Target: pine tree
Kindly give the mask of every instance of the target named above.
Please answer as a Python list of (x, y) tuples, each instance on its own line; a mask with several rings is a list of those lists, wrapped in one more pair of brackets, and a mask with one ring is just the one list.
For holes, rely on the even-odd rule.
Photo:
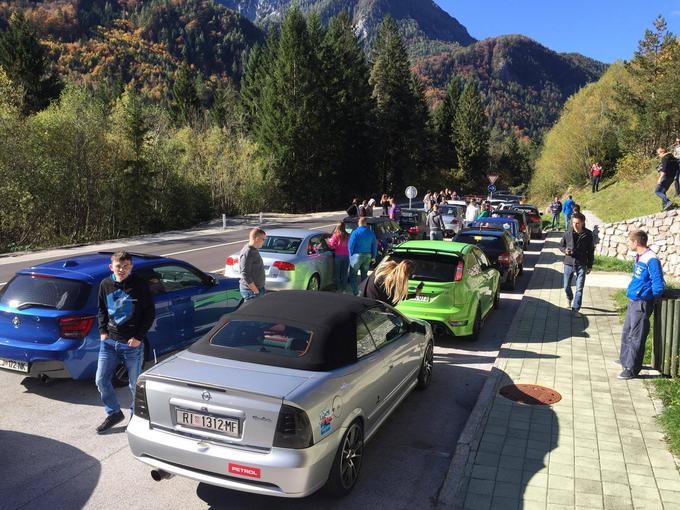
[(438, 168), (450, 170), (458, 166), (456, 152), (456, 143), (452, 128), (453, 123), (457, 109), (462, 87), (460, 80), (455, 76), (449, 83), (447, 87), (445, 96), (442, 102), (433, 112), (434, 150), (435, 164)]
[(7, 31), (0, 33), (0, 64), (5, 70), (10, 80), (24, 91), (23, 107), (26, 114), (35, 112), (44, 109), (54, 99), (58, 97), (63, 87), (58, 77), (51, 72), (45, 49), (41, 44), (32, 26), (20, 9), (11, 14)]
[(175, 78), (171, 90), (171, 109), (175, 122), (179, 125), (190, 125), (197, 119), (201, 108), (201, 104), (196, 85), (197, 83), (197, 76), (185, 61), (178, 69), (175, 74)]
[(468, 191), (478, 191), (479, 187), (483, 185), (488, 167), (488, 145), (489, 139), (488, 120), (482, 106), (479, 92), (473, 83), (468, 82), (462, 91), (452, 127), (452, 135), (455, 139), (462, 186)]

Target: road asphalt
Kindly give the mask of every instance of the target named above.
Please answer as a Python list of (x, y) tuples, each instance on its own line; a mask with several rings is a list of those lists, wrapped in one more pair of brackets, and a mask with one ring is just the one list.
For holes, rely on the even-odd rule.
[[(514, 292), (501, 294), (501, 307), (487, 318), (480, 339), (475, 343), (460, 339), (436, 338), (434, 379), (428, 391), (412, 393), (387, 421), (367, 447), (361, 477), (353, 493), (343, 500), (331, 500), (322, 492), (297, 501), (257, 496), (218, 488), (177, 477), (161, 482), (152, 482), (148, 467), (134, 460), (128, 448), (124, 424), (99, 437), (93, 430), (105, 416), (93, 381), (51, 381), (47, 385), (14, 373), (0, 372), (0, 500), (3, 508), (89, 508), (248, 509), (289, 508), (398, 509), (429, 508), (433, 503), (447, 473), (458, 439), (507, 334), (543, 245), (543, 241), (533, 241), (525, 255), (524, 274)], [(238, 250), (246, 239), (250, 225), (224, 232), (219, 229), (151, 238), (124, 244), (129, 251), (172, 256), (186, 260), (205, 271), (221, 271), (226, 256)], [(17, 269), (46, 260), (64, 257), (63, 252), (47, 252), (0, 259), (0, 282), (6, 282)], [(286, 227), (330, 229), (342, 214), (287, 219)], [(70, 248), (71, 252), (104, 250), (100, 244), (92, 247)], [(119, 389), (119, 397), (124, 406), (130, 399), (125, 389)], [(107, 243), (104, 249), (112, 249), (117, 243)], [(271, 229), (276, 222), (264, 226)]]

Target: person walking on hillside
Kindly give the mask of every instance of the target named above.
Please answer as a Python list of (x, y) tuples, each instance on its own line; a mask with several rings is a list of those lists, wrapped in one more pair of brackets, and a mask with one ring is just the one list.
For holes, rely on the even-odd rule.
[(664, 211), (669, 209), (673, 206), (673, 202), (667, 197), (666, 192), (673, 182), (678, 171), (678, 162), (671, 154), (666, 151), (665, 147), (657, 147), (657, 154), (660, 159), (660, 162), (657, 168), (659, 176), (655, 190), (655, 194), (661, 198), (662, 202), (662, 210)]
[(427, 217), (427, 221), (426, 222), (429, 230), (430, 240), (443, 240), (443, 236), (445, 228), (444, 222), (442, 217), (439, 211), (439, 206), (435, 203), (432, 208)]
[[(585, 217), (580, 213), (573, 213), (572, 218), (572, 228), (568, 228), (561, 241), (560, 251), (565, 254), (564, 265), (563, 285), (568, 300), (568, 304), (576, 316), (580, 317), (580, 309), (582, 301), (582, 295), (586, 276), (592, 269), (594, 261), (594, 240), (592, 232), (585, 228)], [(576, 277), (576, 293), (572, 292), (571, 286), (573, 277)]]
[(636, 252), (636, 256), (631, 280), (626, 293), (629, 300), (621, 338), (620, 355), (618, 362), (623, 369), (617, 378), (626, 380), (637, 377), (641, 369), (645, 350), (645, 344), (650, 328), (650, 316), (653, 310), (655, 300), (662, 296), (665, 286), (662, 267), (657, 255), (648, 246), (648, 234), (640, 229), (630, 233), (628, 241), (629, 249)]
[(557, 195), (555, 195), (552, 202), (550, 205), (550, 211), (552, 218), (551, 229), (555, 229), (559, 227), (559, 218), (562, 211), (562, 204)]
[(327, 243), (334, 253), (334, 274), (336, 289), (337, 292), (344, 293), (346, 289), (349, 275), (349, 250), (348, 246), (349, 240), (349, 235), (346, 230), (344, 223), (340, 222), (336, 227), (332, 236)]
[(131, 414), (133, 410), (137, 379), (144, 361), (144, 344), (147, 333), (155, 321), (155, 306), (149, 285), (143, 278), (131, 273), (133, 265), (131, 255), (123, 251), (113, 253), (109, 267), (112, 273), (109, 278), (104, 278), (100, 284), (98, 296), (98, 327), (100, 335), (99, 353), (95, 381), (107, 414), (106, 418), (96, 429), (97, 434), (102, 434), (125, 419), (112, 383), (113, 373), (122, 362), (128, 371), (129, 389), (132, 396)]
[(569, 230), (571, 225), (571, 217), (574, 211), (575, 202), (572, 197), (572, 195), (568, 195), (568, 197), (563, 204), (562, 211), (565, 217), (565, 232)]
[[(676, 173), (674, 179), (674, 183), (675, 195), (676, 197), (680, 196), (680, 169), (676, 168)], [(680, 163), (680, 137), (676, 137), (675, 143), (673, 151), (673, 156), (676, 161)]]
[(266, 234), (263, 229), (256, 227), (251, 230), (249, 234), (249, 241), (242, 249), (239, 255), (239, 270), (241, 277), (239, 283), (239, 289), (241, 295), (245, 301), (264, 295), (265, 291), (266, 275), (263, 261), (258, 249), (262, 248), (266, 238)]
[(592, 185), (592, 193), (595, 193), (599, 191), (599, 185), (601, 178), (603, 170), (601, 165), (599, 162), (595, 162), (590, 168), (590, 173)]
[(352, 233), (349, 239), (348, 248), (350, 267), (350, 282), (352, 291), (354, 295), (358, 295), (358, 289), (357, 274), (360, 273), (361, 277), (360, 281), (366, 280), (371, 261), (377, 257), (377, 241), (374, 233), (367, 225), (367, 221), (365, 217), (358, 220), (358, 227)]
[(409, 280), (414, 273), (416, 268), (415, 262), (407, 259), (397, 263), (396, 261), (388, 260), (382, 263), (367, 279), (362, 282), (359, 295), (365, 297), (379, 300), (392, 306), (396, 306), (401, 301), (410, 297), (419, 295), (423, 284), (418, 287), (414, 293), (410, 294), (408, 291)]

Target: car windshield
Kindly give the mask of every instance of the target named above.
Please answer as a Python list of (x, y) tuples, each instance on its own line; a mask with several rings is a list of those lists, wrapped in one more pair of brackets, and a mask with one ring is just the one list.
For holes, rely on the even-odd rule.
[(294, 254), (296, 253), (303, 239), (299, 238), (278, 236), (267, 236), (263, 245), (259, 251), (264, 252)]
[(504, 249), (505, 245), (501, 237), (478, 234), (463, 234), (458, 236), (453, 240), (457, 242), (476, 245), (482, 248), (500, 249)]
[(235, 320), (227, 323), (209, 340), (212, 345), (252, 351), (276, 354), (289, 357), (298, 357), (304, 355), (309, 345), (312, 336), (311, 332), (282, 323), (248, 320)]
[(398, 263), (406, 259), (411, 260), (415, 262), (416, 268), (411, 280), (438, 282), (453, 282), (459, 257), (453, 254), (450, 255), (437, 253), (399, 252), (395, 252), (388, 257)]
[(461, 206), (454, 206), (440, 205), (439, 210), (440, 214), (445, 215), (457, 217), (464, 214), (464, 208)]
[(514, 232), (514, 223), (509, 222), (493, 221), (478, 221), (473, 222), (473, 227), (479, 227), (483, 229), (495, 230), (502, 231), (506, 230), (510, 232)]
[(87, 283), (69, 279), (55, 277), (19, 274), (6, 285), (0, 293), (0, 304), (14, 308), (40, 307), (61, 310), (79, 310), (84, 306), (90, 293), (91, 286)]

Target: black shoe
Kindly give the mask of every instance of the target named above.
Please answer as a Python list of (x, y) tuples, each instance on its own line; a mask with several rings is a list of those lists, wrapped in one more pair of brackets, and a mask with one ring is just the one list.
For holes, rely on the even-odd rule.
[(633, 379), (635, 376), (632, 371), (628, 370), (629, 369), (625, 369), (616, 377), (619, 379), (626, 380)]
[(123, 412), (119, 410), (118, 412), (108, 415), (106, 419), (96, 428), (97, 433), (101, 434), (113, 427), (115, 425), (121, 422), (125, 419)]
[(663, 207), (663, 211), (666, 211), (670, 209), (674, 206), (674, 204), (673, 202), (669, 202)]

